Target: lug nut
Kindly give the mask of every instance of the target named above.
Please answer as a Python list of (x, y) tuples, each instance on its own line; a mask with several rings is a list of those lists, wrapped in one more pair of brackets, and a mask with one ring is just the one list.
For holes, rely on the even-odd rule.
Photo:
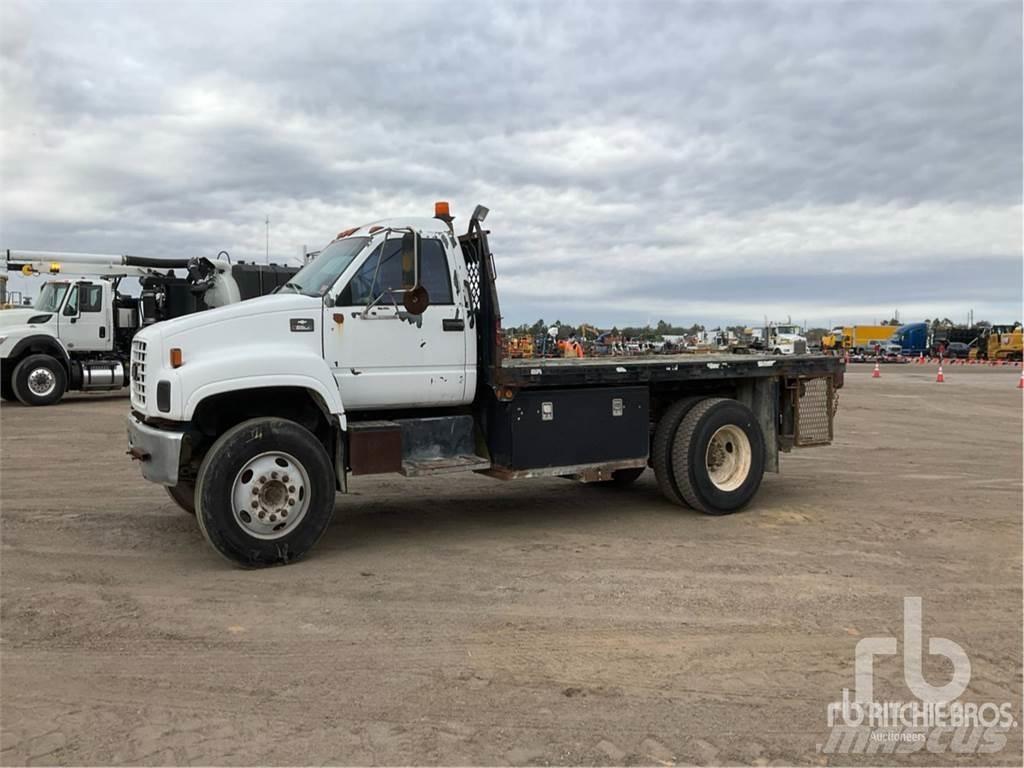
[(253, 487), (252, 491), (253, 495), (258, 495), (260, 490), (258, 487)]
[(294, 506), (295, 502), (295, 499), (293, 498), (289, 498), (288, 501), (288, 505), (290, 506)]
[(267, 480), (266, 476), (261, 476), (259, 480), (260, 483), (265, 483)]
[(256, 509), (260, 506), (259, 505), (258, 501), (254, 500), (251, 503), (252, 508)]
[(277, 518), (278, 517), (274, 514), (271, 514), (269, 518), (270, 522), (276, 522)]
[(262, 510), (260, 510), (258, 514), (259, 519), (263, 519), (265, 516), (265, 512)]
[(289, 476), (286, 474), (285, 473), (282, 477), (282, 481), (286, 483), (290, 482), (289, 481)]
[(277, 479), (278, 475), (279, 474), (275, 471), (271, 473), (271, 478), (273, 479)]
[(288, 512), (286, 511), (288, 510), (281, 510), (281, 515), (282, 519), (287, 517)]
[(295, 490), (295, 486), (291, 485), (288, 489), (290, 493), (294, 493), (296, 489)]

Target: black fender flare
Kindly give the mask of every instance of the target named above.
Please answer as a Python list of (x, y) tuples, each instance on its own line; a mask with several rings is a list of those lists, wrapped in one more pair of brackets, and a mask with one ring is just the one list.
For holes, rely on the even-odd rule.
[(50, 355), (60, 361), (70, 379), (71, 373), (71, 361), (67, 352), (63, 347), (54, 337), (42, 333), (24, 337), (14, 344), (8, 359), (14, 361), (30, 353), (36, 352)]

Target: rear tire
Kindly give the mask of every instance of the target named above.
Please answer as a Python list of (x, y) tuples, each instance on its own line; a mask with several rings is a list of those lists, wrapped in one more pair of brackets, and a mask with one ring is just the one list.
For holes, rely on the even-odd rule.
[(12, 383), (14, 365), (7, 359), (0, 361), (0, 398), (9, 401), (15, 401), (17, 398), (13, 388), (13, 381)]
[(28, 406), (45, 406), (58, 402), (66, 391), (67, 377), (64, 367), (57, 359), (45, 354), (33, 354), (20, 361), (13, 371), (12, 384), (13, 393), (19, 401)]
[(171, 487), (165, 487), (165, 489), (172, 500), (184, 511), (195, 516), (195, 491), (196, 487), (194, 483), (184, 482), (179, 482), (178, 485)]
[(652, 464), (660, 491), (666, 499), (680, 506), (686, 506), (686, 502), (680, 493), (673, 474), (671, 454), (673, 442), (678, 426), (691, 408), (699, 402), (700, 398), (688, 397), (675, 402), (664, 412), (656, 427), (651, 447)]
[(335, 477), (331, 460), (323, 446), (311, 432), (294, 422), (280, 418), (257, 418), (239, 424), (222, 434), (206, 454), (201, 464), (196, 483), (196, 517), (203, 535), (214, 549), (226, 559), (246, 569), (289, 563), (305, 555), (326, 531), (333, 515), (335, 500)]
[(727, 398), (709, 398), (701, 401), (688, 412), (677, 430), (672, 448), (673, 475), (681, 495), (688, 505), (708, 515), (725, 515), (739, 510), (751, 500), (760, 486), (764, 469), (764, 439), (759, 425), (750, 409), (738, 401)]

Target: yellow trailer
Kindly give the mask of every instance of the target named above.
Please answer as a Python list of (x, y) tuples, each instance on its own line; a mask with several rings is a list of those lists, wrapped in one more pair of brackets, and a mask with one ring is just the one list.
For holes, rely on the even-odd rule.
[(854, 326), (843, 326), (842, 331), (842, 338), (838, 346), (853, 353), (873, 351), (874, 343), (883, 342), (890, 339), (899, 326), (891, 325), (856, 325)]

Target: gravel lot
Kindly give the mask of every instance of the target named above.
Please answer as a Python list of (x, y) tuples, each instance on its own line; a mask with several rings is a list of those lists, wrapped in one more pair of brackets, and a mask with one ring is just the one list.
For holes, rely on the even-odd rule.
[[(125, 457), (125, 397), (73, 397), (51, 409), (2, 406), (2, 646), (2, 764), (736, 764), (1021, 764), (1021, 728), (1010, 729), (1004, 750), (993, 754), (827, 755), (817, 749), (828, 737), (826, 706), (853, 685), (854, 646), (861, 637), (902, 634), (904, 595), (923, 597), (924, 635), (950, 638), (964, 647), (973, 666), (967, 701), (1010, 701), (1021, 721), (1022, 467), (1020, 368), (947, 367), (945, 384), (936, 384), (934, 366), (884, 366), (881, 380), (870, 379), (870, 366), (851, 366), (841, 397), (835, 446), (783, 455), (782, 475), (768, 475), (754, 504), (742, 513), (718, 519), (672, 507), (661, 499), (650, 471), (631, 489), (616, 492), (555, 479), (504, 483), (486, 478), (354, 480), (354, 495), (338, 498), (336, 521), (311, 557), (291, 567), (253, 572), (232, 569), (206, 546), (195, 524)], [(908, 700), (900, 656), (875, 661), (875, 698)], [(949, 680), (951, 666), (930, 656), (924, 673), (937, 686)]]

